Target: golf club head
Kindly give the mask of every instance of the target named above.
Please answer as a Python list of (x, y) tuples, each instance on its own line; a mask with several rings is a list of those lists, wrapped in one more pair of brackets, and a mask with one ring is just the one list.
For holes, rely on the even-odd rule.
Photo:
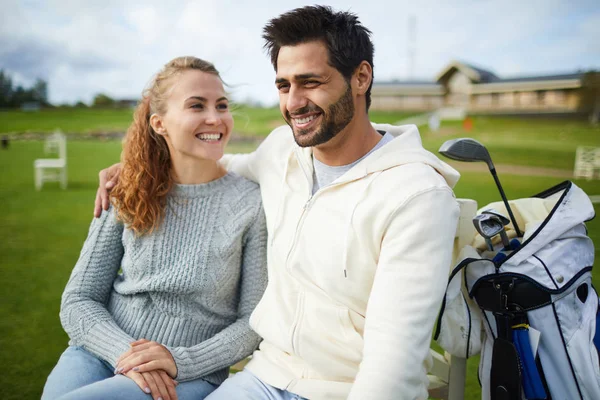
[(504, 231), (504, 226), (501, 220), (497, 217), (493, 215), (489, 214), (479, 214), (474, 217), (472, 221), (477, 231), (486, 241), (486, 242), (492, 251), (494, 246), (491, 246), (491, 238), (499, 234)]
[(458, 138), (449, 140), (443, 143), (439, 150), (439, 153), (453, 160), (470, 162), (481, 161), (486, 162), (490, 170), (494, 169), (490, 154), (484, 145), (474, 139), (468, 138)]
[(493, 215), (499, 218), (505, 226), (509, 224), (510, 222), (510, 220), (505, 216), (496, 210), (492, 208), (484, 210), (480, 213), (484, 214), (488, 214)]

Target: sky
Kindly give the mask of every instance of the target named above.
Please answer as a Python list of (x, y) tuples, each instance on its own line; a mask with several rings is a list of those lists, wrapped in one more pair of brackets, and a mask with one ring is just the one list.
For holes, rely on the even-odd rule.
[[(168, 61), (176, 56), (191, 55), (213, 62), (221, 74), (234, 101), (274, 105), (278, 100), (274, 82), (275, 74), (263, 46), (262, 27), (269, 19), (294, 8), (316, 3), (287, 0), (197, 0), (193, 1), (119, 0), (0, 0), (0, 68), (9, 73), (15, 83), (29, 86), (38, 78), (48, 81), (50, 101), (55, 104), (83, 102), (90, 103), (96, 94), (103, 93), (117, 99), (137, 99), (154, 74)], [(490, 70), (502, 78), (575, 72), (579, 70), (600, 69), (600, 0), (482, 0), (472, 1), (338, 0), (320, 4), (357, 14), (362, 23), (371, 30), (375, 47), (374, 70), (376, 82), (395, 80), (431, 80), (454, 59)]]

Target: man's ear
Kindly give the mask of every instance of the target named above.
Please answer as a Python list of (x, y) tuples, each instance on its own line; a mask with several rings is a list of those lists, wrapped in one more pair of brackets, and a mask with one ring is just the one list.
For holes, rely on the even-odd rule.
[(150, 117), (149, 121), (152, 128), (157, 134), (162, 135), (166, 135), (167, 133), (162, 120), (162, 117), (155, 113), (150, 116)]
[(371, 83), (372, 79), (372, 68), (370, 64), (366, 61), (362, 61), (360, 65), (356, 69), (354, 73), (353, 79), (356, 83), (357, 94), (364, 95), (367, 91)]

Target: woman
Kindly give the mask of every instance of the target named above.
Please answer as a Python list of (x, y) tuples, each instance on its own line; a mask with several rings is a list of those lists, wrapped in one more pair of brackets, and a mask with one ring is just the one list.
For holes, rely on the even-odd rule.
[(224, 170), (218, 162), (230, 137), (233, 123), (220, 75), (211, 63), (192, 57), (180, 57), (169, 62), (157, 75), (144, 95), (125, 138), (121, 179), (111, 194), (112, 208), (92, 222), (88, 236), (63, 295), (60, 315), (63, 326), (70, 338), (70, 344), (51, 373), (44, 388), (43, 399), (148, 399), (148, 392), (155, 399), (203, 399), (228, 376), (228, 367), (252, 353), (261, 339), (249, 328), (248, 319), (266, 287), (265, 221), (257, 185)]

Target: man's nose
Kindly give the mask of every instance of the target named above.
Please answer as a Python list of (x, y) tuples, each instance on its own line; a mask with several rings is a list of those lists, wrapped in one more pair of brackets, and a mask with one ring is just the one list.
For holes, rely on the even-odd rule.
[(304, 107), (308, 104), (308, 101), (303, 90), (296, 88), (290, 88), (287, 98), (286, 106), (288, 113), (293, 113), (298, 110)]

